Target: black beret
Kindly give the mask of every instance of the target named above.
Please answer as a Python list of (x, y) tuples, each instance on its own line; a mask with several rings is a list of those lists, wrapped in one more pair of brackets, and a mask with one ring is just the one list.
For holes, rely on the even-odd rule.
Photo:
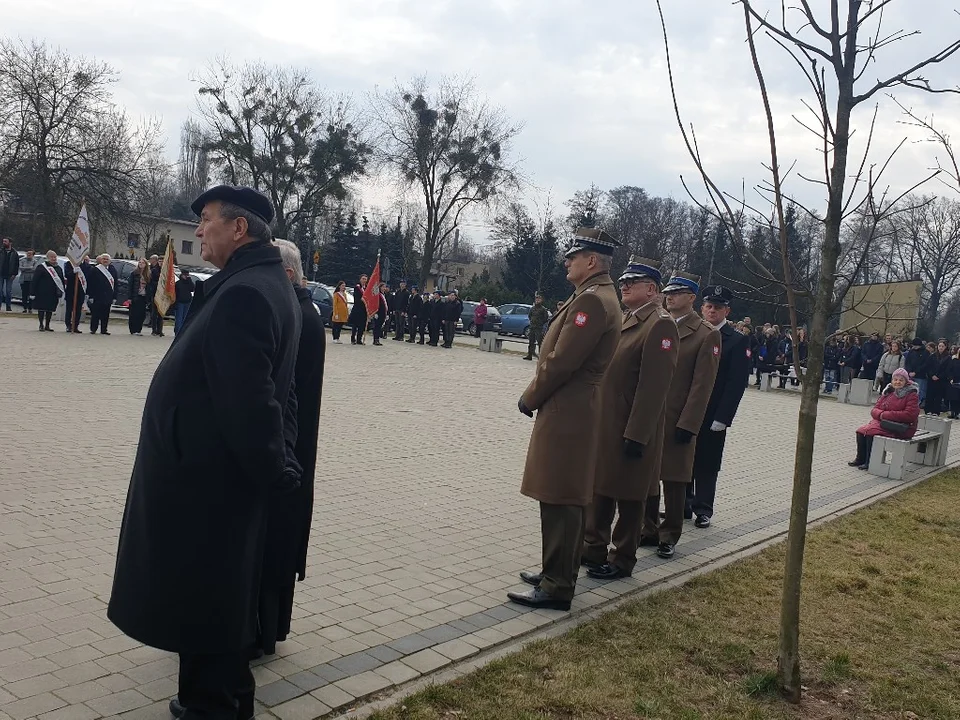
[(269, 225), (274, 217), (274, 209), (269, 199), (257, 190), (244, 186), (218, 185), (207, 190), (203, 193), (192, 203), (191, 208), (196, 215), (200, 216), (204, 206), (209, 202), (220, 201), (238, 206), (257, 216)]

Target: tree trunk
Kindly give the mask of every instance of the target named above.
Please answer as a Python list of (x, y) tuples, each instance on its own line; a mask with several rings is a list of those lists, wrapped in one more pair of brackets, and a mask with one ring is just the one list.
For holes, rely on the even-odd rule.
[(841, 97), (838, 101), (834, 154), (819, 278), (808, 330), (808, 379), (802, 386), (795, 460), (793, 488), (782, 591), (778, 664), (778, 681), (781, 692), (787, 699), (798, 703), (801, 698), (801, 680), (799, 645), (801, 584), (808, 516), (813, 454), (820, 386), (823, 375), (823, 358), (829, 317), (832, 311), (836, 269), (840, 250), (840, 231), (849, 139), (852, 87), (852, 81), (846, 89), (841, 84)]

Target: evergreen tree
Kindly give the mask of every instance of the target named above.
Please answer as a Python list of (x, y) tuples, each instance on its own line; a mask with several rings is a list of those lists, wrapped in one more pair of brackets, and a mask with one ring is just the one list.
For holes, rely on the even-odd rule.
[(366, 237), (357, 229), (357, 214), (352, 209), (344, 221), (342, 211), (337, 210), (331, 238), (321, 251), (321, 258), (318, 273), (319, 280), (333, 286), (342, 279), (349, 285), (354, 284), (361, 274), (369, 274), (373, 266), (376, 249), (371, 258), (369, 231), (366, 232)]
[(566, 273), (560, 259), (559, 239), (553, 223), (548, 221), (542, 229), (538, 229), (523, 206), (514, 203), (507, 213), (497, 219), (496, 224), (500, 230), (497, 234), (499, 238), (508, 242), (505, 254), (504, 287), (522, 297), (524, 302), (532, 302), (534, 294), (540, 290), (548, 300), (564, 299), (570, 292), (566, 280)]

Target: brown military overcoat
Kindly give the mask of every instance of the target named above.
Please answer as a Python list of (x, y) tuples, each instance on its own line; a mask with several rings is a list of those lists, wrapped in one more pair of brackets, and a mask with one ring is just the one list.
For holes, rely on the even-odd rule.
[(696, 435), (700, 430), (716, 377), (719, 364), (721, 343), (719, 332), (703, 321), (699, 315), (692, 311), (678, 323), (679, 352), (676, 370), (671, 383), (665, 407), (665, 431), (660, 478), (664, 481), (690, 483), (692, 476), (696, 437), (688, 444), (676, 443), (674, 430), (679, 427)]
[[(641, 501), (647, 497), (649, 486), (659, 481), (664, 425), (664, 406), (677, 361), (678, 332), (675, 322), (658, 304), (652, 301), (636, 312), (625, 315), (618, 346), (601, 386), (600, 447), (594, 493), (619, 500)], [(624, 437), (644, 444), (643, 458), (626, 458), (623, 449)]]
[(597, 431), (600, 411), (599, 384), (617, 346), (621, 323), (620, 303), (610, 277), (606, 272), (593, 276), (580, 285), (552, 319), (542, 343), (535, 377), (522, 395), (526, 407), (538, 411), (527, 454), (521, 493), (548, 504), (587, 506), (592, 499), (598, 438)]

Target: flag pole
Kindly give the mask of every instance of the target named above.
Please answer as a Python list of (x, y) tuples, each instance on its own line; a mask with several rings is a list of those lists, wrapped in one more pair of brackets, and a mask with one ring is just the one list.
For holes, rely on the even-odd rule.
[[(71, 334), (79, 325), (77, 315), (78, 289), (79, 280), (76, 273), (81, 272), (80, 264), (74, 263), (72, 259), (69, 259), (73, 267), (74, 275), (74, 291), (72, 301), (72, 308), (70, 317), (71, 321), (68, 330)], [(85, 198), (81, 198), (81, 208), (80, 212), (82, 213), (85, 203)]]

